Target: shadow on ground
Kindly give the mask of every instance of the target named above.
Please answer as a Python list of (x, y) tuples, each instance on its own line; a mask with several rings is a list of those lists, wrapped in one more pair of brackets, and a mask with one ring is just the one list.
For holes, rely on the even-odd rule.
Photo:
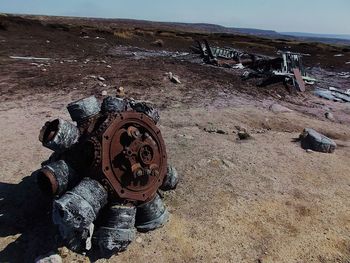
[(55, 251), (60, 246), (56, 237), (56, 233), (55, 228), (51, 221), (51, 200), (42, 195), (37, 187), (34, 175), (25, 177), (19, 184), (10, 184), (0, 182), (0, 237), (7, 238), (12, 241), (0, 253), (0, 262), (33, 262), (35, 258), (50, 251)]

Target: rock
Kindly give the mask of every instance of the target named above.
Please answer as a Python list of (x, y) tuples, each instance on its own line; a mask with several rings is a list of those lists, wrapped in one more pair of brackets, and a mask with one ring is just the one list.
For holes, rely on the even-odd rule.
[(118, 89), (117, 87), (117, 92), (116, 96), (119, 97), (124, 97), (125, 95), (125, 91), (123, 87), (119, 87)]
[(325, 115), (326, 118), (332, 121), (335, 121), (334, 115), (330, 112), (326, 112)]
[(105, 87), (108, 85), (104, 83), (100, 81), (99, 80), (98, 85), (101, 87)]
[(163, 47), (164, 45), (164, 41), (160, 39), (158, 39), (151, 43), (153, 46)]
[(282, 113), (290, 112), (294, 111), (290, 109), (279, 104), (275, 103), (273, 104), (268, 108), (273, 112), (276, 113)]
[(177, 76), (171, 72), (169, 72), (168, 75), (169, 79), (174, 83), (177, 84), (181, 84), (181, 81), (180, 81), (178, 76)]
[(105, 66), (108, 68), (112, 68), (112, 66), (108, 65)]
[(100, 76), (99, 76), (96, 78), (100, 81), (105, 81), (105, 78), (104, 78)]
[(44, 256), (41, 256), (36, 259), (35, 258), (35, 263), (62, 263), (62, 259), (61, 256), (52, 252), (50, 252), (50, 253)]
[(193, 140), (194, 138), (194, 137), (189, 135), (183, 134), (177, 134), (176, 137), (178, 138), (182, 138), (190, 140)]
[(303, 149), (310, 149), (314, 151), (326, 153), (333, 153), (335, 150), (337, 146), (335, 142), (329, 138), (323, 135), (312, 129), (308, 128), (306, 128), (300, 136), (301, 145)]
[(205, 127), (203, 130), (206, 132), (211, 133), (226, 134), (227, 134), (227, 132), (221, 129), (219, 129), (213, 126), (208, 126), (210, 127)]
[(140, 244), (141, 242), (142, 244), (142, 240), (143, 241), (141, 237), (137, 237), (135, 241)]
[(104, 89), (101, 93), (102, 96), (107, 96), (108, 92), (105, 90)]
[(222, 162), (225, 167), (226, 165), (226, 167), (231, 169), (235, 167), (234, 163), (228, 160), (224, 159), (223, 158)]
[(240, 140), (246, 140), (251, 138), (251, 136), (248, 132), (244, 130), (245, 131), (240, 131), (238, 132), (238, 136)]
[(310, 149), (306, 149), (306, 152), (309, 153), (313, 153), (314, 151)]

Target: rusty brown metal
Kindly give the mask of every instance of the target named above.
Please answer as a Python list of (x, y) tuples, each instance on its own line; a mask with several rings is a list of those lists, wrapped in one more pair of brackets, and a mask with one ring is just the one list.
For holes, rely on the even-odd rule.
[[(40, 133), (39, 138), (44, 146), (54, 151), (48, 160), (42, 163), (42, 167), (36, 173), (39, 187), (48, 194), (55, 197), (53, 208), (53, 222), (57, 225), (63, 239), (67, 240), (67, 245), (74, 250), (83, 250), (87, 240), (93, 234), (94, 246), (98, 248), (106, 255), (124, 250), (133, 239), (135, 234), (135, 225), (139, 231), (149, 231), (164, 225), (168, 219), (168, 213), (158, 194), (158, 190), (166, 191), (175, 189), (179, 177), (174, 169), (169, 169), (165, 144), (160, 131), (156, 125), (159, 120), (159, 115), (157, 110), (143, 102), (125, 99), (121, 101), (111, 97), (104, 100), (104, 107), (98, 111), (96, 98), (89, 98), (69, 104), (68, 109), (72, 118), (77, 124), (58, 119), (46, 123)], [(92, 233), (91, 223), (96, 223), (96, 235)], [(136, 213), (139, 221), (135, 223)]]
[(110, 184), (120, 198), (132, 201), (145, 201), (153, 197), (156, 193), (157, 189), (161, 186), (167, 171), (167, 156), (164, 142), (159, 129), (155, 125), (153, 120), (143, 113), (133, 112), (124, 112), (117, 115), (103, 134), (102, 139), (102, 169)]

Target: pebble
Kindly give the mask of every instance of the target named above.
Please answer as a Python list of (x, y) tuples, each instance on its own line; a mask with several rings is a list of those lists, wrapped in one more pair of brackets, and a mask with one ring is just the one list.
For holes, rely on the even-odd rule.
[(238, 134), (239, 139), (242, 140), (246, 140), (251, 138), (251, 135), (246, 131), (239, 131)]
[(101, 81), (105, 81), (105, 78), (104, 78), (100, 76), (98, 76), (97, 79)]
[(41, 256), (36, 259), (35, 258), (35, 263), (61, 263), (63, 262), (61, 256), (57, 254), (51, 253), (48, 254), (44, 256)]
[(268, 108), (273, 112), (276, 113), (281, 113), (292, 112), (292, 110), (279, 104), (275, 103), (273, 104)]
[(326, 118), (332, 121), (335, 121), (334, 115), (330, 112), (326, 112), (325, 115)]
[(142, 240), (143, 241), (141, 237), (137, 237), (135, 241), (140, 244), (141, 242), (142, 244)]
[(107, 96), (108, 92), (105, 90), (104, 89), (101, 93), (102, 96)]

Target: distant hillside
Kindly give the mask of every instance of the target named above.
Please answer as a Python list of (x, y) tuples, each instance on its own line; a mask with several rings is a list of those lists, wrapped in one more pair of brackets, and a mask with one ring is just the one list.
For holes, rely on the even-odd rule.
[(34, 20), (45, 21), (49, 21), (59, 23), (63, 19), (68, 22), (73, 22), (74, 21), (81, 25), (93, 22), (105, 29), (130, 28), (136, 29), (140, 27), (147, 27), (151, 29), (157, 29), (160, 31), (181, 31), (191, 33), (210, 33), (217, 34), (240, 35), (248, 35), (274, 39), (278, 39), (295, 41), (318, 42), (329, 44), (345, 45), (350, 46), (350, 35), (320, 34), (306, 33), (290, 32), (282, 33), (271, 30), (267, 30), (248, 28), (243, 28), (227, 27), (215, 24), (201, 23), (191, 23), (169, 22), (160, 22), (140, 20), (128, 19), (107, 18), (75, 17), (43, 16), (40, 15), (4, 14), (3, 15), (11, 17), (17, 17), (30, 18)]
[(281, 34), (286, 35), (298, 37), (318, 38), (326, 38), (337, 39), (346, 40), (350, 40), (350, 35), (346, 34), (322, 34), (310, 33), (292, 32), (281, 32)]

